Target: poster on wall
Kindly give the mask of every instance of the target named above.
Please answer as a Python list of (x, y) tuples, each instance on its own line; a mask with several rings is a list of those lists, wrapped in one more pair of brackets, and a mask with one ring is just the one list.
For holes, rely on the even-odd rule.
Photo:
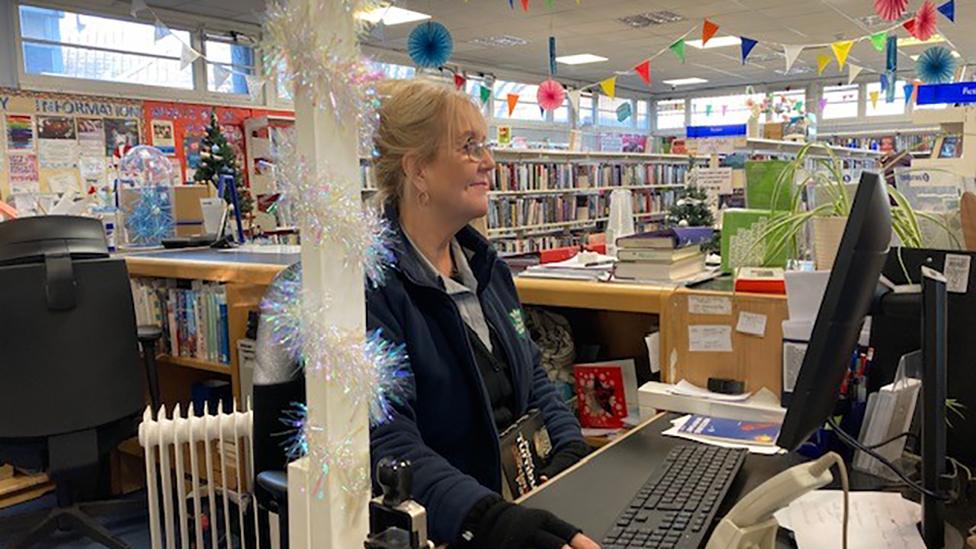
[(138, 121), (134, 119), (122, 119), (104, 118), (105, 152), (105, 156), (121, 156), (121, 154), (116, 154), (120, 147), (124, 150), (137, 145), (140, 143), (139, 134)]
[(152, 145), (157, 148), (166, 155), (175, 155), (175, 147), (174, 126), (172, 121), (166, 120), (153, 120), (151, 123)]
[(37, 156), (33, 154), (17, 154), (8, 156), (9, 170), (9, 180), (12, 193), (33, 192), (39, 192), (39, 177), (37, 160)]
[(26, 151), (33, 150), (34, 146), (34, 139), (33, 120), (31, 115), (18, 115), (6, 114), (7, 138), (7, 149), (10, 151)]
[(83, 156), (79, 158), (78, 164), (79, 172), (85, 187), (93, 186), (97, 188), (102, 186), (105, 182), (106, 166), (106, 161), (105, 157), (99, 156), (93, 157), (87, 156)]
[(83, 157), (104, 157), (106, 148), (104, 127), (102, 119), (82, 118), (77, 118), (77, 133), (79, 149), (79, 155)]
[(228, 144), (233, 150), (239, 167), (243, 166), (245, 145), (243, 127), (236, 125), (223, 124), (219, 126), (227, 140)]
[(77, 164), (78, 150), (76, 138), (75, 119), (70, 117), (52, 116), (37, 116), (38, 157), (39, 167), (43, 169), (59, 169), (74, 168)]

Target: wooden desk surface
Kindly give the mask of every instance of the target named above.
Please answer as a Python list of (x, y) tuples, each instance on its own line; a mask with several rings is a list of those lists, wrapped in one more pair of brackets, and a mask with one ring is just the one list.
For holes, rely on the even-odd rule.
[(211, 281), (261, 285), (268, 285), (280, 271), (299, 260), (299, 254), (260, 253), (235, 251), (222, 251), (206, 249), (188, 249), (184, 250), (170, 250), (140, 254), (125, 255), (125, 259), (130, 275), (139, 276), (206, 280)]
[(585, 281), (530, 278), (515, 277), (515, 284), (523, 304), (640, 313), (656, 314), (662, 312), (674, 288), (645, 285), (609, 283)]

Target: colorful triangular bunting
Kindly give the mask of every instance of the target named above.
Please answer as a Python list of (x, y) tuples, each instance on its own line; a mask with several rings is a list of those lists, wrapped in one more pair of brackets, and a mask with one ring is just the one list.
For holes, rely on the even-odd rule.
[(157, 18), (155, 22), (154, 33), (154, 42), (158, 42), (171, 34), (171, 30), (161, 21)]
[(907, 83), (903, 86), (905, 98), (905, 104), (908, 105), (912, 98), (914, 87), (915, 87), (913, 83)]
[(491, 94), (491, 88), (480, 83), (479, 87), (480, 95), (480, 99), (482, 104), (486, 104), (490, 98)]
[(937, 9), (941, 14), (954, 23), (955, 21), (955, 17), (954, 0), (949, 0), (937, 8)]
[(863, 67), (849, 62), (848, 67), (849, 71), (848, 80), (848, 84), (851, 85), (863, 69)]
[(529, 0), (521, 0), (521, 4), (523, 11), (525, 11), (527, 12), (529, 8)]
[(582, 90), (571, 90), (568, 94), (569, 100), (571, 105), (574, 112), (579, 112), (579, 106)]
[(131, 0), (130, 7), (130, 15), (135, 18), (141, 11), (149, 9), (146, 3), (144, 0)]
[(511, 117), (518, 103), (519, 99), (519, 94), (511, 93), (507, 94), (508, 116)]
[(916, 36), (915, 33), (915, 23), (914, 19), (908, 19), (902, 25), (912, 36)]
[(190, 47), (183, 43), (181, 48), (180, 61), (180, 69), (181, 71), (198, 59), (201, 55)]
[(831, 48), (838, 63), (839, 69), (843, 69), (852, 46), (854, 42), (850, 40), (845, 41), (839, 41), (831, 44)]
[(708, 41), (711, 38), (716, 34), (719, 29), (719, 26), (706, 19), (705, 19), (703, 23), (702, 32), (702, 45), (704, 46)]
[(611, 98), (615, 98), (615, 92), (616, 76), (603, 80), (599, 83), (600, 87), (604, 94)]
[(820, 98), (819, 103), (819, 110), (822, 116), (822, 114), (829, 101), (825, 98)]
[(828, 65), (830, 64), (831, 60), (830, 56), (824, 54), (820, 54), (817, 58), (817, 72), (818, 76), (822, 75)]
[(669, 46), (669, 48), (681, 61), (683, 64), (685, 61), (685, 38), (680, 38)]
[(454, 73), (453, 79), (456, 89), (459, 90), (463, 89), (466, 83), (466, 78), (462, 74), (458, 73)]
[(742, 36), (740, 37), (741, 43), (741, 50), (742, 64), (745, 64), (746, 60), (751, 52), (758, 42), (759, 41)]
[(214, 85), (216, 89), (220, 89), (224, 83), (228, 80), (231, 75), (231, 71), (223, 65), (215, 64), (213, 68)]
[(651, 84), (650, 73), (650, 59), (648, 59), (643, 61), (634, 68), (634, 70), (641, 78), (645, 84), (649, 85)]
[(869, 92), (869, 96), (871, 104), (873, 109), (876, 109), (879, 98), (879, 91), (875, 90), (873, 90)]
[(886, 32), (882, 31), (871, 35), (870, 39), (875, 50), (879, 52), (884, 51), (886, 36)]
[(784, 54), (786, 58), (786, 72), (789, 72), (795, 62), (804, 49), (804, 45), (784, 45)]

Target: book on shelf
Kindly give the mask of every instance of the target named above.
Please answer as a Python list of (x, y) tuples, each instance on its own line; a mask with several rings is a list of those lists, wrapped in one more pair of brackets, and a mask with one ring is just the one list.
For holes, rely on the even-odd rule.
[(673, 281), (688, 278), (705, 270), (705, 255), (699, 250), (695, 255), (675, 261), (621, 261), (617, 263), (614, 273), (615, 278), (623, 280), (646, 281)]
[(710, 227), (672, 227), (670, 228), (622, 237), (617, 239), (617, 247), (622, 249), (635, 248), (673, 249), (704, 244), (710, 242), (714, 235), (714, 229)]
[(230, 347), (226, 288), (222, 283), (195, 280), (191, 281), (168, 279), (133, 278), (130, 282), (138, 324), (150, 324), (160, 326), (164, 334), (159, 347), (173, 357), (188, 358), (223, 364), (230, 364)]

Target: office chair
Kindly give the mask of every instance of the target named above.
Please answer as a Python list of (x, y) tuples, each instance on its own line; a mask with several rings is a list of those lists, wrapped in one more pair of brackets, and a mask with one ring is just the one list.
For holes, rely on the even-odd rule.
[[(266, 315), (262, 315), (258, 324), (253, 392), (254, 459), (256, 479), (255, 495), (263, 512), (259, 514), (259, 527), (262, 544), (270, 544), (269, 511), (278, 514), (280, 548), (288, 548), (287, 476), (286, 469), (289, 460), (285, 452), (288, 427), (281, 422), (284, 412), (306, 401), (304, 373), (280, 345), (276, 345)], [(279, 273), (269, 292), (273, 291), (274, 284), (286, 277), (294, 276), (294, 270), (301, 268), (296, 264)]]
[[(10, 547), (29, 547), (56, 529), (73, 530), (114, 549), (129, 547), (96, 521), (92, 516), (146, 510), (145, 500), (90, 501), (101, 458), (122, 441), (135, 435), (139, 414), (145, 406), (135, 318), (129, 280), (124, 259), (109, 257), (101, 223), (95, 219), (65, 216), (44, 216), (0, 222), (0, 313), (7, 319), (0, 334), (0, 460), (21, 468), (46, 469), (56, 486), (57, 506), (36, 523), (37, 513), (0, 520), (0, 531), (10, 531), (15, 523), (31, 525)], [(146, 353), (153, 400), (159, 402), (152, 350)], [(147, 344), (158, 338), (159, 331), (144, 329), (140, 335)]]

